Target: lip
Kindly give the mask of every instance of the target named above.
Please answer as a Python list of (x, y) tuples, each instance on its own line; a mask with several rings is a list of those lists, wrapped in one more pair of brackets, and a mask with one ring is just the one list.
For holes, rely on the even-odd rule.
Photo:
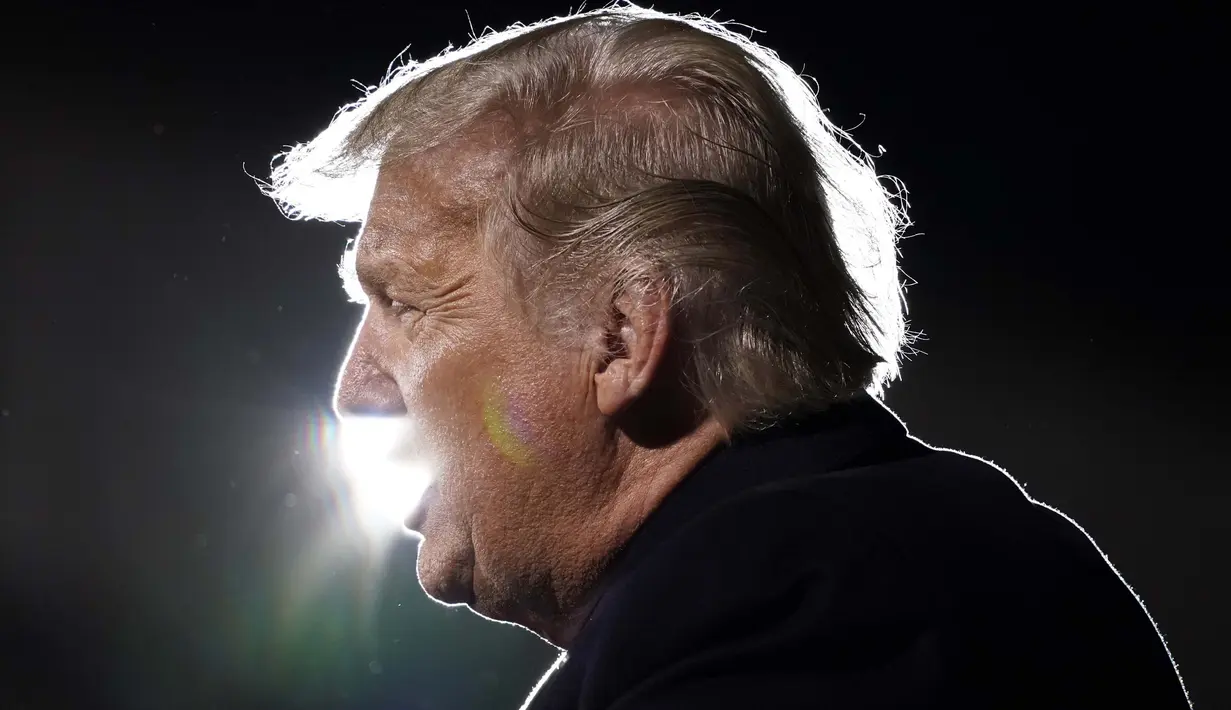
[(403, 524), (408, 530), (422, 534), (424, 525), (425, 525), (430, 506), (439, 495), (434, 485), (428, 487), (424, 492), (414, 510), (404, 519)]

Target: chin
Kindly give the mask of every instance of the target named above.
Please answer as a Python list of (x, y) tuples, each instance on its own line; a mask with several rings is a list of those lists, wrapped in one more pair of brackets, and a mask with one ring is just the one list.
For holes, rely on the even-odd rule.
[(429, 538), (424, 537), (420, 543), (417, 565), (417, 574), (420, 585), (426, 594), (433, 599), (444, 604), (455, 605), (463, 604), (474, 607), (475, 599), (473, 580), (473, 567), (471, 563), (449, 559), (432, 545)]

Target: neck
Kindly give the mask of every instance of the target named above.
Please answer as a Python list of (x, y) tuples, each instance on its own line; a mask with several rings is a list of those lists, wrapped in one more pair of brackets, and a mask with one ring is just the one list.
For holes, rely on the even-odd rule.
[(721, 427), (711, 420), (706, 420), (689, 434), (666, 446), (648, 448), (626, 439), (623, 465), (614, 490), (596, 516), (589, 521), (588, 530), (580, 532), (599, 544), (593, 555), (598, 562), (592, 580), (576, 603), (568, 605), (567, 612), (534, 630), (559, 648), (568, 649), (587, 621), (603, 591), (606, 571), (611, 561), (673, 489), (691, 473), (704, 458), (727, 438)]

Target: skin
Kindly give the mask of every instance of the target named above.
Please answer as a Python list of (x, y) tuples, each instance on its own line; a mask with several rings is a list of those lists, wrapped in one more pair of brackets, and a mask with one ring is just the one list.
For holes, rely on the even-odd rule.
[(477, 212), (501, 181), (504, 157), (497, 130), (483, 138), (457, 142), (382, 169), (356, 251), (355, 268), (368, 304), (337, 384), (335, 407), (340, 416), (381, 414), (412, 417), (417, 435), (411, 446), (432, 463), (435, 479), (407, 526), (422, 535), (417, 572), (424, 591), (443, 603), (466, 604), (485, 617), (521, 624), (565, 649), (585, 618), (608, 562), (664, 497), (725, 435), (683, 394), (666, 298), (659, 289), (616, 293), (608, 320), (591, 324), (584, 347), (563, 348), (540, 337), (505, 296), (503, 267), (485, 258), (478, 232)]

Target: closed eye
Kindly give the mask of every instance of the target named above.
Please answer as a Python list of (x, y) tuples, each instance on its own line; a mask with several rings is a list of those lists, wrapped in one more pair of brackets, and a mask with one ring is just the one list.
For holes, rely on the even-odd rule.
[(384, 313), (400, 321), (407, 326), (414, 325), (423, 314), (423, 309), (405, 302), (397, 300), (385, 295), (376, 296), (376, 302)]
[(420, 310), (413, 306), (393, 299), (387, 299), (387, 306), (392, 314), (398, 317)]

